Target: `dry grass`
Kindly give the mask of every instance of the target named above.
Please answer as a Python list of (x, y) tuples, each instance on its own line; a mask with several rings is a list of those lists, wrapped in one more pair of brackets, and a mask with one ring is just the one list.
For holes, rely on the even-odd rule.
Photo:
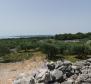
[(18, 74), (23, 73), (27, 73), (25, 72), (29, 73), (33, 72), (31, 71), (35, 69), (43, 63), (45, 59), (45, 55), (40, 52), (38, 52), (34, 53), (34, 57), (33, 55), (32, 58), (30, 60), (26, 60), (21, 62), (13, 63), (0, 63), (0, 84), (12, 84), (12, 82)]

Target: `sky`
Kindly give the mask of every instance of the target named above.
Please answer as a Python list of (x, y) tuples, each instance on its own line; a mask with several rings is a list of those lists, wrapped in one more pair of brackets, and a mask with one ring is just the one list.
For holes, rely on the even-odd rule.
[(62, 33), (70, 33), (83, 32), (83, 33), (87, 32), (91, 32), (91, 0), (0, 0), (0, 36), (6, 36), (23, 35), (52, 35)]

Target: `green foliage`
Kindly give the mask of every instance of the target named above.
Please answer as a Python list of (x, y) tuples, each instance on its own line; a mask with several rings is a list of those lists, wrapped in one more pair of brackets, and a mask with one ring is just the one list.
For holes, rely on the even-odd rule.
[(3, 45), (0, 45), (0, 57), (4, 56), (5, 55), (10, 53), (10, 50), (8, 49), (9, 48)]
[(58, 40), (69, 40), (82, 39), (86, 38), (91, 39), (91, 32), (87, 33), (83, 33), (79, 32), (75, 34), (69, 34), (71, 33), (65, 34), (61, 34), (55, 35), (55, 39)]
[(89, 49), (86, 45), (82, 44), (84, 45), (75, 46), (74, 50), (75, 48), (74, 52), (75, 50), (75, 54), (76, 53), (78, 58), (82, 59), (86, 59), (89, 52), (88, 53)]
[(91, 54), (91, 40), (88, 40), (85, 45), (89, 48), (88, 53)]
[(45, 43), (41, 45), (41, 50), (45, 53), (47, 54), (47, 58), (50, 59), (56, 58), (55, 57), (58, 52), (58, 50), (56, 46), (52, 44), (48, 43)]
[[(87, 55), (91, 55), (91, 43), (90, 39), (88, 42), (87, 40), (91, 38), (91, 33), (85, 33), (87, 34), (82, 33), (78, 32), (80, 33), (72, 34), (62, 34), (54, 36), (54, 38), (52, 37), (45, 37), (47, 38), (39, 37), (41, 38), (36, 37), (32, 38), (34, 37), (30, 38), (24, 38), (8, 39), (1, 39), (0, 42), (0, 57), (2, 57), (6, 60), (4, 61), (19, 61), (23, 60), (24, 57), (26, 60), (26, 54), (24, 56), (24, 53), (29, 53), (30, 52), (31, 54), (31, 50), (35, 50), (33, 51), (37, 50), (35, 49), (43, 51), (47, 56), (48, 59), (54, 59), (58, 58), (58, 59), (63, 57), (64, 56), (68, 55), (72, 56), (76, 55), (78, 57), (76, 58), (83, 59), (87, 58)], [(16, 49), (16, 53), (13, 53), (13, 55), (11, 50), (13, 50)], [(80, 39), (79, 42), (75, 42), (75, 38), (76, 39)], [(66, 42), (65, 41), (67, 40), (72, 40), (69, 42), (70, 41)], [(20, 54), (19, 52), (22, 52), (23, 50), (23, 55), (22, 53)], [(22, 55), (23, 57), (20, 56)], [(72, 42), (73, 40), (74, 42)]]
[(77, 58), (82, 59), (86, 59), (87, 58), (87, 54), (88, 56), (90, 51), (89, 48), (86, 44), (85, 45), (83, 41), (83, 43), (81, 42), (66, 42), (68, 43), (56, 41), (54, 42), (55, 41), (51, 42), (47, 42), (49, 43), (45, 42), (42, 42), (41, 46), (42, 44), (41, 50), (45, 52), (43, 53), (46, 53), (48, 57), (46, 58), (51, 59), (56, 59), (58, 54), (60, 54), (60, 58), (63, 57), (61, 55), (65, 55), (63, 56), (68, 55), (76, 55)]

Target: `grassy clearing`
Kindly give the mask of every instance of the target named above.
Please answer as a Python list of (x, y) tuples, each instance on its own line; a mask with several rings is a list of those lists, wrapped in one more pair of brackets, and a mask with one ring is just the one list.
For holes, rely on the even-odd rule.
[[(30, 51), (32, 52), (26, 52), (22, 51), (22, 52), (11, 53), (6, 55), (1, 58), (0, 57), (1, 62), (0, 60), (1, 64), (3, 61), (3, 63), (16, 62), (27, 60), (31, 59), (32, 57), (36, 57), (36, 56), (40, 58), (41, 57), (43, 57), (44, 60), (46, 57), (47, 56), (40, 51), (36, 51), (34, 52)], [(39, 59), (38, 58), (38, 60), (39, 60)]]
[(3, 56), (3, 62), (13, 62), (22, 61), (28, 59), (32, 57), (32, 53), (28, 52), (24, 52), (20, 53), (16, 52), (18, 53), (11, 53), (5, 56)]
[(68, 56), (64, 56), (64, 59), (68, 60), (74, 63), (74, 62), (79, 61), (81, 60), (77, 58), (76, 59), (76, 55), (66, 55)]

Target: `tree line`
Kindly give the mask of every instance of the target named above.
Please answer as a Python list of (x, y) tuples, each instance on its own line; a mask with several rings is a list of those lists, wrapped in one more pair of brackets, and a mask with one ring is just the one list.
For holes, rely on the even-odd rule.
[(57, 40), (70, 40), (81, 39), (85, 39), (86, 38), (91, 39), (91, 32), (85, 33), (77, 32), (79, 33), (74, 34), (68, 33), (62, 34), (58, 34), (53, 37)]

